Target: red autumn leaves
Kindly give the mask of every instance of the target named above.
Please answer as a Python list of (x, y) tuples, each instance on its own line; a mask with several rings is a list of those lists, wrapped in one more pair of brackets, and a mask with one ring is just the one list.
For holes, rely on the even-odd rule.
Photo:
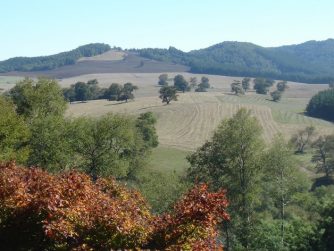
[(210, 193), (206, 185), (198, 185), (182, 198), (175, 206), (172, 212), (157, 216), (151, 214), (148, 206), (142, 196), (137, 192), (126, 188), (112, 179), (99, 179), (94, 183), (88, 175), (76, 172), (68, 172), (61, 174), (53, 175), (39, 169), (19, 167), (12, 163), (0, 165), (0, 243), (4, 243), (8, 246), (23, 245), (23, 247), (58, 248), (77, 250), (128, 249), (201, 250), (220, 250), (221, 246), (217, 241), (217, 224), (222, 220), (229, 220), (226, 212), (227, 202), (224, 191)]

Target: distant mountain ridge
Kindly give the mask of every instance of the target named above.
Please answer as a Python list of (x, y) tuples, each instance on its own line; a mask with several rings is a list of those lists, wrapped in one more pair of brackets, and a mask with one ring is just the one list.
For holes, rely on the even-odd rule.
[(135, 50), (140, 56), (161, 61), (180, 63), (189, 66), (191, 72), (196, 73), (216, 74), (237, 76), (264, 77), (294, 81), (298, 82), (321, 83), (327, 83), (334, 80), (334, 39), (330, 39), (323, 41), (309, 41), (301, 44), (276, 47), (262, 47), (251, 43), (226, 41), (209, 47), (204, 49), (194, 50), (187, 53), (172, 47), (168, 49), (145, 49)]
[[(64, 76), (89, 73), (126, 71), (133, 72), (155, 72), (158, 70), (166, 71), (174, 69), (173, 64), (177, 65), (176, 70), (186, 69), (193, 73), (226, 75), (233, 76), (265, 77), (268, 78), (310, 83), (328, 83), (334, 80), (334, 39), (328, 39), (323, 41), (310, 41), (300, 44), (275, 47), (262, 47), (251, 43), (243, 42), (227, 41), (202, 49), (184, 52), (173, 47), (166, 49), (149, 48), (125, 50), (129, 53), (129, 58), (125, 58), (122, 62), (100, 62), (78, 62), (79, 58), (93, 56), (103, 54), (111, 49), (109, 45), (98, 43), (81, 46), (74, 50), (49, 56), (27, 58), (29, 57), (19, 57), (13, 58), (0, 62), (0, 73), (17, 72), (26, 72), (32, 74), (32, 72), (42, 73), (57, 77), (60, 70)], [(137, 55), (138, 66), (146, 65), (151, 65), (147, 67), (136, 67), (132, 60)], [(164, 64), (160, 64), (158, 68), (153, 65), (160, 63), (156, 61), (166, 62), (166, 70), (163, 69)], [(183, 69), (180, 65), (186, 66)], [(145, 61), (149, 59), (154, 61)]]

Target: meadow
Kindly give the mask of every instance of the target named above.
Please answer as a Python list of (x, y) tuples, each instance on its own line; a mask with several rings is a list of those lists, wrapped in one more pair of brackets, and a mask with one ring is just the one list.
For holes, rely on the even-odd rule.
[[(84, 103), (74, 103), (69, 105), (66, 116), (100, 116), (107, 113), (123, 113), (136, 115), (150, 111), (154, 113), (158, 119), (156, 127), (159, 138), (160, 146), (152, 153), (151, 167), (155, 169), (168, 170), (184, 170), (187, 166), (185, 156), (199, 147), (212, 136), (212, 134), (222, 120), (231, 117), (236, 111), (242, 107), (249, 109), (258, 119), (263, 129), (263, 138), (268, 144), (275, 135), (281, 133), (288, 139), (298, 130), (310, 125), (315, 126), (319, 134), (328, 134), (334, 132), (333, 124), (322, 120), (308, 117), (303, 114), (305, 108), (310, 98), (319, 91), (327, 88), (327, 85), (315, 84), (308, 84), (289, 82), (288, 87), (280, 102), (272, 102), (270, 95), (260, 95), (251, 90), (242, 96), (236, 96), (230, 92), (230, 84), (235, 80), (241, 80), (241, 78), (212, 75), (206, 75), (210, 80), (211, 87), (208, 92), (202, 93), (191, 92), (178, 94), (178, 101), (172, 102), (168, 105), (162, 103), (158, 96), (159, 87), (157, 83), (159, 73), (107, 73), (105, 74), (89, 74), (60, 80), (60, 85), (65, 88), (78, 81), (87, 81), (91, 79), (98, 79), (100, 87), (107, 87), (112, 83), (123, 83), (130, 82), (140, 87), (135, 93), (135, 99), (127, 103), (103, 100), (95, 100)], [(21, 77), (0, 76), (0, 88), (6, 90), (12, 87)], [(197, 77), (199, 81), (202, 75), (183, 72), (184, 78)], [(114, 57), (117, 62), (124, 55), (113, 53), (108, 58)], [(169, 72), (169, 78), (172, 85), (172, 78), (179, 72)], [(106, 58), (97, 58), (96, 60), (102, 61)]]
[[(98, 116), (109, 112), (138, 114), (149, 111), (153, 112), (158, 117), (157, 129), (160, 145), (190, 151), (195, 150), (211, 137), (212, 133), (223, 119), (231, 117), (239, 108), (244, 107), (250, 110), (258, 119), (264, 131), (264, 138), (268, 143), (277, 133), (282, 133), (288, 138), (299, 129), (311, 125), (317, 127), (319, 132), (326, 134), (333, 131), (332, 123), (308, 117), (303, 114), (305, 108), (310, 98), (320, 90), (325, 89), (327, 85), (315, 85), (289, 82), (289, 87), (280, 102), (271, 101), (270, 95), (259, 95), (252, 91), (243, 96), (236, 96), (230, 92), (230, 84), (233, 80), (238, 78), (218, 76), (208, 76), (213, 87), (208, 92), (202, 93), (191, 92), (178, 94), (178, 101), (163, 105), (158, 97), (159, 86), (156, 85), (158, 74), (131, 74), (111, 74), (89, 75), (62, 80), (61, 84), (65, 86), (77, 81), (86, 81), (90, 79), (97, 78), (103, 87), (115, 82), (119, 83), (132, 82), (140, 88), (135, 94), (136, 98), (132, 101), (125, 103), (103, 100), (90, 101), (86, 103), (70, 104), (67, 115), (72, 116)], [(185, 73), (184, 75), (188, 80), (191, 76), (202, 77), (199, 75)], [(173, 77), (176, 73), (170, 73), (169, 77)]]

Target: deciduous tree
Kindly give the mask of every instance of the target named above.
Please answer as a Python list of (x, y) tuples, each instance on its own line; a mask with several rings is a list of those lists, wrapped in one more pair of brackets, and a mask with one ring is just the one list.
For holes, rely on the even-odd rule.
[(315, 127), (313, 126), (307, 126), (305, 129), (301, 130), (300, 130), (295, 134), (292, 136), (291, 140), (290, 140), (292, 144), (294, 144), (296, 148), (296, 153), (298, 153), (302, 154), (305, 152), (305, 148), (310, 145), (313, 135), (314, 137), (315, 131)]
[(169, 86), (164, 86), (159, 90), (160, 96), (159, 96), (163, 103), (165, 103), (169, 104), (172, 100), (177, 101), (177, 96), (176, 92), (177, 92), (176, 88)]
[(184, 93), (185, 91), (189, 91), (189, 85), (187, 81), (186, 80), (183, 75), (182, 75), (179, 74), (174, 77), (174, 88), (175, 86), (176, 90), (181, 91)]
[(245, 249), (249, 248), (250, 240), (255, 219), (254, 212), (260, 181), (263, 155), (262, 152), (264, 144), (261, 138), (261, 128), (257, 120), (249, 114), (251, 113), (245, 109), (241, 109), (231, 118), (222, 122), (214, 134), (211, 140), (206, 143), (199, 149), (188, 157), (191, 166), (188, 172), (188, 176), (192, 181), (199, 182), (207, 182), (215, 189), (223, 187), (227, 189), (230, 203), (231, 215), (234, 220), (231, 222), (234, 233)]

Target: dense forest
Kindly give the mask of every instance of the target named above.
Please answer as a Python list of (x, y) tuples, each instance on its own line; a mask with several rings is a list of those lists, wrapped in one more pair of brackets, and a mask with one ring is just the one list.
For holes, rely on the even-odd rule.
[(13, 58), (0, 62), (0, 73), (8, 72), (13, 71), (39, 71), (55, 69), (56, 68), (67, 65), (75, 64), (79, 58), (84, 57), (88, 57), (98, 55), (103, 53), (111, 49), (109, 45), (101, 43), (94, 43), (90, 44), (84, 45), (73, 50), (49, 56), (29, 57), (17, 57)]
[(191, 51), (187, 53), (172, 47), (168, 49), (149, 49), (132, 50), (139, 53), (140, 56), (156, 60), (183, 64), (191, 67), (191, 72), (196, 73), (216, 74), (238, 76), (262, 77), (300, 82), (315, 83), (329, 83), (334, 77), (333, 69), (334, 65), (334, 39), (329, 39), (325, 41), (311, 41), (296, 45), (268, 48), (249, 43), (237, 42), (225, 42), (203, 49)]

